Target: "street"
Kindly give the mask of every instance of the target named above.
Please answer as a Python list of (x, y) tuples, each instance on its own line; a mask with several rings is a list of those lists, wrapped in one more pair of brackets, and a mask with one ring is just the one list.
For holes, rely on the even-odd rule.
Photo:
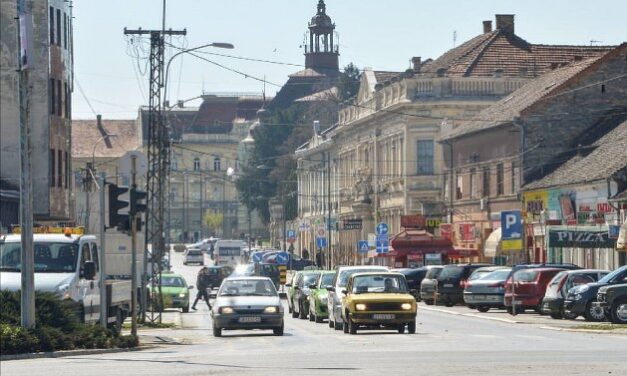
[[(399, 374), (482, 374), (544, 375), (567, 374), (597, 375), (622, 374), (627, 367), (627, 358), (624, 350), (627, 346), (627, 336), (623, 335), (556, 331), (541, 328), (543, 324), (517, 324), (505, 321), (490, 320), (477, 317), (451, 314), (442, 309), (419, 305), (417, 334), (401, 335), (391, 331), (363, 331), (356, 335), (349, 335), (331, 329), (326, 325), (285, 317), (285, 336), (275, 337), (268, 331), (226, 331), (223, 338), (214, 338), (211, 334), (211, 322), (206, 305), (198, 304), (198, 311), (180, 315), (182, 328), (141, 330), (140, 334), (150, 334), (175, 338), (184, 344), (160, 346), (142, 351), (48, 359), (6, 361), (1, 364), (2, 376), (22, 374), (51, 376), (73, 374), (106, 375), (185, 375), (208, 374), (240, 375), (313, 374), (339, 374), (380, 375), (383, 371)], [(182, 254), (172, 252), (173, 270), (184, 275), (189, 285), (194, 283), (198, 266), (182, 266)], [(164, 317), (169, 319), (180, 314), (169, 312)], [(458, 312), (473, 313), (464, 306)], [(520, 316), (510, 319), (524, 322)], [(197, 290), (192, 290), (191, 300)]]

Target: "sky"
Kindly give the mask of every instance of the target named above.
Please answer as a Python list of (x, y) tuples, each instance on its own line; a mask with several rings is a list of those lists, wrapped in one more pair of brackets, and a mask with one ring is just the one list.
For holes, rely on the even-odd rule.
[[(335, 23), (339, 35), (340, 66), (353, 62), (359, 68), (369, 67), (378, 70), (403, 71), (410, 67), (411, 57), (434, 58), (482, 32), (482, 20), (494, 20), (494, 14), (515, 14), (515, 33), (530, 43), (581, 45), (599, 44), (614, 45), (627, 41), (627, 28), (624, 17), (627, 12), (627, 0), (326, 0), (327, 12)], [(316, 12), (317, 0), (166, 0), (166, 28), (186, 29), (187, 35), (172, 38), (169, 42), (185, 49), (216, 42), (232, 43), (235, 47), (231, 50), (208, 47), (201, 50), (202, 56), (225, 67), (220, 67), (187, 54), (180, 55), (173, 59), (169, 71), (168, 97), (171, 102), (195, 98), (204, 93), (260, 93), (265, 89), (261, 80), (266, 79), (266, 95), (273, 96), (290, 74), (301, 69), (304, 64), (302, 44), (308, 21)], [(145, 40), (123, 36), (123, 28), (161, 29), (163, 0), (73, 0), (75, 85), (73, 97), (73, 119), (94, 119), (96, 114), (102, 114), (104, 119), (135, 119), (139, 106), (147, 104), (149, 43)], [(278, 62), (273, 64), (205, 54), (213, 53)], [(166, 52), (166, 59), (170, 58), (175, 50), (170, 47)], [(190, 100), (187, 105), (197, 105), (199, 100)], [(238, 74), (225, 68), (243, 72)]]

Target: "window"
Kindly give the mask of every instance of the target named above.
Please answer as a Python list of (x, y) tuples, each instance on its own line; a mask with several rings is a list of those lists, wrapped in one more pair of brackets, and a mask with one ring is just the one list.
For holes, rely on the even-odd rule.
[(57, 106), (56, 113), (58, 117), (62, 116), (62, 89), (61, 80), (57, 80), (57, 96), (56, 94), (57, 100), (56, 102)]
[(56, 186), (56, 153), (55, 149), (50, 149), (50, 162), (49, 160), (50, 166), (50, 175), (49, 179), (51, 188)]
[(69, 188), (70, 167), (68, 153), (67, 150), (64, 154), (65, 168), (65, 188)]
[(434, 171), (434, 144), (433, 140), (418, 140), (417, 143), (417, 175), (432, 175)]
[(215, 157), (214, 160), (214, 171), (220, 171), (221, 169), (221, 162), (219, 157)]
[(63, 37), (63, 45), (66, 50), (67, 50), (67, 46), (68, 28), (68, 17), (64, 12)]
[(67, 119), (71, 119), (71, 113), (72, 109), (71, 102), (72, 104), (71, 97), (71, 88), (69, 84), (67, 84), (66, 87), (67, 87), (66, 92), (66, 100), (65, 104), (66, 110), (66, 117)]
[(482, 196), (485, 197), (489, 197), (490, 195), (490, 168), (488, 167), (484, 167), (483, 170), (483, 183)]
[(57, 34), (56, 39), (57, 45), (61, 46), (62, 39), (61, 34), (62, 21), (61, 20), (61, 10), (57, 8), (56, 12), (57, 30)]
[(200, 171), (200, 159), (197, 157), (196, 157), (193, 162), (193, 170), (196, 171)]
[(518, 189), (518, 184), (519, 174), (520, 170), (515, 161), (512, 162), (511, 188), (511, 192), (512, 194), (516, 194)]
[(96, 271), (98, 272), (99, 270), (99, 262), (98, 249), (96, 244), (93, 244), (92, 253), (92, 259), (95, 264)]
[(63, 105), (64, 103), (63, 110), (63, 114), (64, 118), (69, 118), (68, 113), (69, 115), (68, 108), (68, 87), (67, 83), (63, 83), (63, 90), (64, 98)]
[(496, 175), (497, 181), (497, 195), (503, 195), (504, 193), (504, 176), (503, 165), (504, 164), (501, 163), (497, 164), (496, 169), (497, 177)]
[(473, 168), (470, 171), (470, 190), (471, 198), (475, 198), (478, 197), (478, 190), (476, 176), (476, 170), (477, 169)]
[(49, 29), (50, 41), (50, 45), (53, 45), (55, 42), (55, 27), (54, 12), (54, 8), (50, 6), (49, 11)]
[(49, 114), (54, 115), (56, 111), (56, 88), (55, 79), (50, 77), (49, 82), (49, 101), (50, 109)]
[(58, 150), (57, 153), (57, 166), (58, 164), (57, 171), (57, 186), (59, 187), (63, 187), (63, 154), (62, 150)]
[(457, 172), (456, 187), (456, 198), (457, 200), (461, 200), (463, 197), (463, 176), (461, 175), (461, 171), (458, 170)]

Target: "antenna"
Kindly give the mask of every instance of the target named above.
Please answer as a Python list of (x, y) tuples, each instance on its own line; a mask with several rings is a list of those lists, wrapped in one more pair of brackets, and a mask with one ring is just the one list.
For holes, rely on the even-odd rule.
[(453, 32), (453, 47), (456, 47), (457, 32), (455, 29)]
[(590, 46), (594, 46), (596, 44), (601, 44), (602, 41), (596, 40), (592, 40), (594, 39), (590, 40)]

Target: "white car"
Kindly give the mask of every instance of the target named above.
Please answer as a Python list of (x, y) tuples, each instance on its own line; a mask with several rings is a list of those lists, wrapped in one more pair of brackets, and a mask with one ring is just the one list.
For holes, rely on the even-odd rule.
[(194, 263), (202, 265), (204, 265), (204, 254), (201, 249), (195, 248), (191, 248), (186, 251), (184, 255), (184, 260), (183, 264), (186, 265)]

